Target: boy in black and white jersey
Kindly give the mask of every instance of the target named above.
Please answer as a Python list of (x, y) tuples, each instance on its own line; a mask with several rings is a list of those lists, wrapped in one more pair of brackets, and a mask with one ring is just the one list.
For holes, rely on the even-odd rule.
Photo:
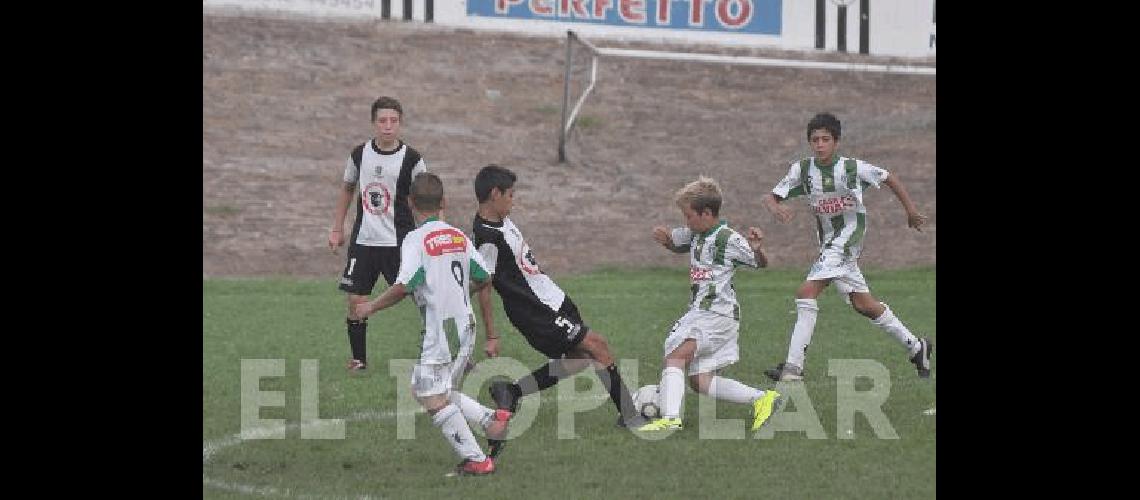
[(348, 368), (352, 373), (366, 369), (366, 319), (354, 315), (353, 306), (367, 300), (381, 274), (390, 287), (400, 266), (400, 244), (406, 234), (414, 228), (414, 221), (407, 200), (410, 185), (415, 175), (427, 170), (419, 152), (402, 142), (400, 135), (402, 107), (396, 99), (384, 96), (373, 102), (371, 116), (375, 134), (372, 139), (356, 147), (348, 158), (328, 240), (329, 247), (334, 251), (345, 243), (344, 224), (348, 208), (353, 198), (358, 198), (355, 222), (352, 229), (346, 264), (339, 282), (339, 289), (347, 292), (348, 314), (346, 321), (351, 351)]
[[(500, 408), (516, 411), (519, 398), (553, 386), (559, 380), (579, 371), (592, 363), (620, 415), (618, 423), (626, 427), (641, 425), (645, 420), (634, 410), (631, 397), (621, 378), (605, 338), (586, 325), (573, 301), (541, 269), (521, 233), (508, 216), (513, 206), (514, 185), (517, 178), (511, 170), (495, 165), (489, 165), (480, 170), (474, 181), (476, 194), (480, 205), (473, 222), (474, 241), (488, 266), (487, 271), (493, 275), (493, 287), (501, 298), (507, 317), (533, 348), (548, 357), (552, 361), (514, 383), (496, 382), (490, 386), (491, 395)], [(498, 356), (498, 346), (493, 324), (490, 290), (485, 287), (478, 296), (487, 336), (486, 355)], [(491, 446), (491, 456), (496, 456), (501, 444)]]

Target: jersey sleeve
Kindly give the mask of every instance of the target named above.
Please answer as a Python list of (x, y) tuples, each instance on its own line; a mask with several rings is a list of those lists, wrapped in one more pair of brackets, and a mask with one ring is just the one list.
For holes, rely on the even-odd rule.
[(424, 282), (425, 274), (423, 267), (421, 246), (423, 242), (418, 238), (419, 234), (410, 234), (404, 240), (401, 247), (401, 259), (398, 273), (395, 282), (403, 284), (409, 293)]
[(857, 160), (857, 175), (863, 183), (879, 188), (881, 183), (885, 181), (889, 175), (889, 171), (860, 160)]
[(422, 173), (427, 171), (426, 165), (424, 161), (421, 157), (412, 169), (411, 174), (411, 178), (414, 179), (417, 174)]
[(692, 232), (688, 227), (677, 227), (672, 229), (671, 234), (671, 238), (676, 252), (680, 253), (689, 251), (691, 246)]
[(471, 240), (468, 238), (467, 247), (467, 252), (471, 263), (469, 263), (471, 280), (480, 282), (485, 281), (490, 278), (490, 273), (487, 269), (488, 266), (480, 251), (476, 250)]
[(486, 242), (479, 246), (478, 251), (484, 263), (484, 270), (489, 274), (494, 274), (496, 271), (496, 267), (498, 252), (498, 248), (494, 243)]
[(798, 162), (791, 164), (784, 178), (773, 188), (771, 192), (782, 199), (790, 199), (804, 194), (801, 176), (801, 168)]
[(734, 267), (741, 265), (746, 265), (752, 267), (759, 267), (754, 253), (744, 236), (737, 232), (733, 232), (728, 241), (726, 247), (726, 260), (732, 262)]
[(347, 184), (353, 184), (357, 183), (359, 176), (359, 168), (351, 155), (350, 155), (347, 160), (343, 176), (343, 181)]

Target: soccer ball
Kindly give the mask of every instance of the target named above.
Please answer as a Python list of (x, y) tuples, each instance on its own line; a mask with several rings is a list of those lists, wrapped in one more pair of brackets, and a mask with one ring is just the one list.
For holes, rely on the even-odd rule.
[(647, 385), (638, 389), (633, 398), (634, 406), (641, 415), (649, 419), (658, 418), (661, 413), (660, 398), (657, 385)]

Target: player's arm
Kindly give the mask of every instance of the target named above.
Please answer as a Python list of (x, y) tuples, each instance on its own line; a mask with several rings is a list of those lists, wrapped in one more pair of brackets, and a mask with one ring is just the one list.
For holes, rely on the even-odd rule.
[(358, 177), (358, 167), (354, 159), (355, 153), (348, 158), (339, 186), (337, 201), (334, 211), (334, 219), (329, 231), (328, 242), (330, 249), (335, 253), (337, 249), (345, 244), (344, 225), (351, 199), (355, 196)]
[(805, 194), (801, 175), (802, 167), (797, 163), (793, 163), (785, 176), (769, 193), (765, 193), (761, 198), (762, 204), (780, 223), (787, 223), (794, 217), (795, 213), (789, 206), (782, 204), (783, 201)]
[(786, 199), (770, 192), (765, 194), (762, 198), (762, 202), (767, 210), (781, 223), (787, 223), (794, 217), (795, 212), (789, 207), (781, 203)]
[(425, 283), (426, 276), (418, 246), (410, 239), (405, 239), (400, 248), (401, 255), (400, 260), (400, 266), (393, 284), (375, 299), (359, 303), (354, 306), (354, 310), (359, 317), (364, 318), (375, 312), (396, 304), (407, 295), (413, 293), (415, 289)]
[(678, 246), (673, 243), (669, 228), (662, 226), (658, 226), (653, 229), (653, 238), (660, 244), (670, 251), (679, 253), (683, 251), (678, 249)]
[(751, 248), (754, 254), (757, 267), (767, 267), (768, 263), (768, 257), (764, 248), (763, 247), (763, 232), (758, 228), (754, 227), (750, 227), (748, 232), (747, 239), (749, 247)]
[(339, 192), (334, 213), (334, 220), (329, 231), (328, 243), (331, 250), (336, 251), (339, 247), (344, 245), (346, 238), (344, 234), (344, 225), (348, 209), (356, 189), (355, 183), (343, 183)]
[(663, 226), (654, 227), (653, 236), (656, 241), (670, 251), (677, 253), (684, 253), (690, 251), (690, 245), (686, 243), (682, 244), (677, 243), (678, 240), (688, 242), (691, 235), (685, 228), (680, 228), (671, 230)]
[[(498, 249), (493, 243), (487, 242), (479, 246), (478, 253), (486, 278), (483, 282), (477, 285), (476, 293), (485, 334), (484, 352), (489, 357), (498, 357), (498, 335), (495, 330), (491, 295), (493, 287), (488, 286), (492, 281), (497, 261)], [(475, 275), (471, 280), (475, 282)]]
[(927, 221), (927, 216), (919, 212), (910, 198), (906, 188), (895, 173), (891, 173), (886, 178), (884, 182), (892, 191), (902, 204), (907, 215), (907, 220), (908, 226), (921, 232), (921, 226)]
[(372, 300), (356, 304), (355, 309), (356, 314), (362, 318), (370, 316), (373, 313), (384, 309), (396, 304), (407, 295), (407, 289), (403, 283), (395, 283), (377, 298)]

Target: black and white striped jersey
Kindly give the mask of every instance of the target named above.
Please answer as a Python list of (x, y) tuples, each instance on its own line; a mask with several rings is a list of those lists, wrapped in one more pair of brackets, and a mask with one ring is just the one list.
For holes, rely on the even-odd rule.
[(353, 226), (350, 242), (366, 246), (396, 246), (403, 236), (416, 226), (407, 202), (411, 182), (416, 174), (427, 170), (419, 152), (402, 142), (394, 151), (381, 151), (372, 139), (354, 149), (347, 162), (343, 178), (345, 183), (356, 184), (359, 196), (355, 222)]
[(508, 318), (516, 325), (525, 323), (524, 315), (531, 314), (537, 308), (547, 308), (556, 313), (561, 307), (566, 295), (541, 269), (521, 233), (508, 217), (499, 222), (491, 222), (476, 214), (473, 224), (474, 243), (488, 267), (487, 271), (493, 274), (493, 285), (500, 296)]

